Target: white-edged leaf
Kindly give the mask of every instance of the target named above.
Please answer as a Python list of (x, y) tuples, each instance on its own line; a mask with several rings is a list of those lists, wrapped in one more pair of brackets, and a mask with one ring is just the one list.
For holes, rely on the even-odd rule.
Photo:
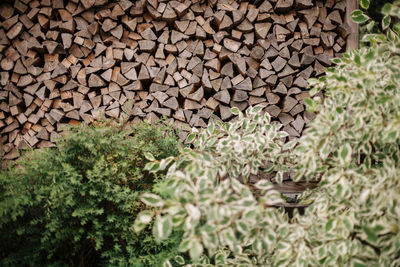
[(277, 133), (277, 138), (282, 138), (287, 137), (290, 135), (288, 133), (284, 131), (281, 131)]
[(382, 8), (381, 10), (382, 14), (386, 15), (390, 13), (392, 9), (393, 5), (392, 7), (392, 4), (388, 3), (386, 3)]
[(368, 32), (371, 32), (375, 24), (375, 22), (374, 21), (370, 21), (367, 25), (366, 27), (367, 27)]
[(280, 170), (278, 173), (277, 171), (276, 178), (277, 183), (281, 184), (283, 181), (283, 174)]
[(193, 132), (189, 134), (186, 139), (186, 143), (192, 143), (194, 140), (196, 136), (196, 133), (193, 133)]
[(386, 15), (382, 20), (382, 26), (383, 30), (386, 30), (390, 25), (391, 21), (391, 17), (388, 15)]
[(231, 108), (231, 110), (232, 114), (237, 115), (239, 115), (240, 111), (237, 107), (235, 107)]
[(160, 166), (159, 169), (162, 170), (164, 170), (174, 159), (174, 157), (169, 157), (164, 159), (163, 158), (160, 162)]
[(147, 210), (143, 210), (145, 211), (142, 211), (137, 215), (136, 220), (141, 223), (146, 224), (150, 223), (151, 222), (154, 215), (154, 211)]
[(195, 220), (199, 220), (201, 216), (201, 212), (200, 211), (197, 207), (190, 203), (187, 203), (185, 206), (186, 209), (190, 217), (191, 217)]
[(262, 110), (262, 106), (258, 105), (254, 107), (253, 106), (252, 113), (254, 114), (258, 113)]
[(255, 185), (256, 188), (263, 190), (268, 190), (273, 188), (273, 184), (268, 180), (264, 179), (263, 180), (259, 180)]
[(133, 225), (133, 230), (136, 232), (134, 233), (139, 233), (141, 231), (146, 228), (147, 224), (143, 224), (135, 221), (135, 223)]
[(297, 140), (292, 140), (292, 141), (285, 143), (283, 147), (283, 150), (290, 150), (294, 148), (297, 143)]
[(210, 135), (214, 133), (215, 129), (215, 124), (213, 120), (211, 120), (208, 125), (207, 128), (207, 130)]
[(359, 2), (361, 7), (364, 9), (368, 9), (369, 5), (370, 5), (370, 1), (368, 0), (360, 0)]
[(368, 19), (369, 21), (369, 17), (366, 15), (360, 10), (357, 10), (353, 11), (350, 15), (351, 18), (354, 22), (359, 23), (363, 23), (367, 21)]
[(156, 207), (160, 207), (164, 206), (164, 202), (160, 196), (150, 193), (145, 193), (140, 196), (140, 200), (144, 203), (149, 206)]
[(150, 172), (157, 172), (160, 168), (160, 163), (158, 162), (150, 162), (146, 164), (144, 170), (146, 170)]
[(156, 161), (155, 157), (150, 153), (148, 152), (144, 152), (144, 155), (147, 160), (152, 161)]
[(156, 218), (153, 228), (153, 234), (154, 238), (158, 241), (160, 241), (164, 240), (168, 238), (172, 231), (172, 220), (170, 215), (163, 215), (165, 216), (158, 215)]
[(177, 262), (179, 264), (184, 265), (185, 263), (185, 261), (183, 257), (179, 255), (178, 255), (174, 257), (175, 262)]
[(179, 245), (178, 251), (179, 250), (181, 252), (185, 252), (189, 250), (191, 246), (191, 239), (189, 238), (185, 238), (187, 239), (183, 239)]
[(268, 125), (271, 121), (271, 117), (269, 113), (267, 112), (265, 112), (264, 117), (264, 118), (266, 121)]
[(351, 161), (352, 155), (352, 149), (349, 143), (345, 143), (347, 144), (342, 145), (340, 149), (339, 150), (339, 158), (341, 163), (344, 164), (349, 163)]
[(194, 240), (191, 245), (189, 252), (191, 259), (195, 260), (199, 259), (203, 252), (203, 247), (199, 240)]

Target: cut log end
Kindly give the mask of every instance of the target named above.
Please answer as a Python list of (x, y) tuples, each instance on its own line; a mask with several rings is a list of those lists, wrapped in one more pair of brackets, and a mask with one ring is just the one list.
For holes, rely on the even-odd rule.
[(229, 120), (233, 118), (230, 108), (237, 107), (243, 111), (249, 106), (259, 104), (277, 121), (284, 125), (283, 129), (293, 138), (301, 135), (306, 123), (313, 119), (315, 115), (304, 110), (304, 98), (308, 97), (307, 82), (308, 78), (322, 76), (326, 68), (332, 65), (331, 58), (339, 56), (345, 51), (348, 39), (354, 40), (354, 26), (345, 16), (346, 1), (277, 0), (265, 1), (188, 1), (160, 1), (156, 0), (136, 1), (80, 0), (67, 1), (57, 0), (49, 1), (19, 0), (0, 5), (0, 129), (3, 147), (7, 147), (6, 158), (12, 159), (18, 156), (18, 149), (26, 147), (54, 147), (54, 137), (68, 124), (90, 123), (103, 116), (107, 118), (155, 121), (159, 117), (166, 116), (172, 118), (176, 126), (203, 127), (212, 119)]

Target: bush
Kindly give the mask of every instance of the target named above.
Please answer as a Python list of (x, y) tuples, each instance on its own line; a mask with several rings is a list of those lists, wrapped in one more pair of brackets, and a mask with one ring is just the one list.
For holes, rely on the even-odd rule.
[[(165, 240), (174, 229), (183, 230), (184, 238), (180, 244), (179, 251), (188, 251), (197, 266), (400, 266), (400, 165), (400, 63), (399, 44), (400, 24), (394, 23), (389, 29), (390, 21), (382, 22), (387, 32), (362, 37), (371, 45), (335, 60), (336, 66), (327, 70), (327, 75), (318, 80), (312, 80), (311, 96), (323, 90), (327, 97), (322, 105), (318, 99), (307, 100), (308, 108), (319, 112), (318, 116), (307, 128), (292, 155), (287, 152), (295, 143), (284, 145), (279, 138), (285, 135), (280, 133), (278, 124), (270, 125), (268, 116), (264, 117), (253, 108), (247, 111), (246, 119), (241, 113), (238, 121), (222, 125), (215, 129), (213, 123), (209, 125), (208, 132), (201, 131), (191, 151), (187, 150), (179, 157), (148, 163), (146, 168), (154, 171), (168, 169), (166, 180), (159, 189), (159, 194), (142, 194), (142, 202), (159, 210), (142, 211), (135, 222), (135, 227), (138, 231), (155, 216), (154, 237), (159, 240)], [(239, 174), (254, 172), (257, 166), (263, 166), (267, 170), (276, 172), (276, 180), (280, 181), (281, 170), (289, 170), (294, 165), (297, 172), (295, 180), (304, 179), (321, 181), (318, 189), (305, 193), (301, 198), (302, 203), (310, 205), (302, 216), (296, 213), (290, 222), (281, 210), (271, 209), (271, 205), (282, 201), (268, 181), (260, 181), (253, 186), (242, 183)], [(394, 5), (385, 5), (384, 20), (389, 16), (398, 18), (400, 13), (399, 2)], [(361, 21), (367, 21), (368, 17), (357, 10), (352, 16)], [(369, 1), (363, 1), (365, 7)]]
[[(303, 201), (312, 203), (303, 216), (297, 216), (291, 226), (292, 230), (287, 238), (293, 246), (282, 252), (291, 254), (285, 262), (305, 262), (317, 266), (400, 266), (400, 211), (399, 207), (400, 191), (400, 87), (399, 24), (393, 24), (393, 32), (389, 27), (390, 23), (384, 22), (386, 33), (363, 36), (369, 45), (358, 51), (354, 51), (342, 58), (335, 60), (336, 66), (328, 71), (326, 76), (318, 81), (314, 81), (314, 92), (324, 90), (327, 97), (316, 118), (309, 126), (297, 149), (299, 157), (298, 167), (298, 178), (303, 176), (309, 179), (321, 179), (320, 188), (307, 197), (304, 195)], [(399, 6), (388, 6), (384, 16), (400, 15)], [(282, 253), (277, 253), (276, 259), (281, 258)]]
[(147, 162), (143, 153), (151, 153), (158, 159), (178, 154), (179, 145), (172, 128), (161, 124), (154, 126), (144, 123), (138, 123), (131, 128), (120, 125), (101, 124), (96, 127), (82, 126), (70, 129), (70, 133), (62, 137), (57, 143), (57, 148), (33, 151), (17, 162), (16, 166), (7, 172), (3, 172), (0, 181), (0, 227), (1, 231), (0, 244), (0, 265), (18, 266), (27, 265), (52, 265), (56, 266), (67, 265), (112, 265), (153, 266), (163, 261), (175, 253), (179, 235), (161, 244), (156, 243), (148, 229), (139, 235), (134, 234), (132, 226), (137, 213), (143, 209), (143, 204), (137, 199), (140, 193), (151, 192), (154, 185), (164, 174), (152, 175), (142, 169)]
[[(246, 117), (236, 109), (232, 109), (233, 113), (238, 115), (238, 119), (233, 122), (210, 124), (207, 129), (202, 129), (196, 136), (194, 132), (188, 136), (188, 142), (194, 141), (192, 150), (187, 149), (177, 158), (172, 157), (147, 164), (146, 168), (153, 171), (162, 170), (170, 165), (165, 181), (157, 189), (166, 200), (155, 194), (145, 194), (140, 198), (146, 204), (160, 209), (156, 210), (142, 211), (135, 220), (135, 229), (139, 231), (155, 217), (153, 232), (156, 239), (162, 241), (168, 238), (174, 228), (184, 232), (182, 241), (179, 248), (182, 253), (188, 251), (194, 261), (204, 258), (203, 253), (207, 250), (209, 256), (215, 256), (218, 260), (226, 254), (220, 250), (227, 246), (232, 253), (231, 257), (240, 257), (233, 260), (222, 261), (226, 265), (233, 265), (246, 262), (251, 265), (263, 261), (266, 255), (263, 251), (274, 246), (277, 227), (286, 221), (284, 214), (268, 206), (283, 202), (278, 192), (270, 191), (272, 183), (263, 180), (254, 185), (260, 197), (256, 197), (254, 190), (239, 181), (246, 181), (250, 174), (258, 174), (260, 167), (264, 168), (266, 172), (275, 173), (277, 180), (282, 180), (282, 173), (289, 170), (293, 159), (289, 152), (296, 142), (284, 143), (287, 133), (279, 130), (282, 126), (278, 123), (269, 125), (270, 117), (268, 113), (259, 113), (261, 106), (247, 109)], [(253, 247), (258, 253), (251, 260), (244, 252)]]

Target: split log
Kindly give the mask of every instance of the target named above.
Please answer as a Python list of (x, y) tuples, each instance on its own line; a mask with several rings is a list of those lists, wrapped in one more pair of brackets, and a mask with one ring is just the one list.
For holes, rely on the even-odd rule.
[(233, 116), (229, 108), (238, 107), (241, 111), (251, 105), (262, 104), (275, 120), (281, 122), (291, 138), (299, 136), (308, 121), (312, 120), (315, 115), (304, 110), (304, 98), (308, 96), (307, 79), (323, 75), (325, 67), (331, 66), (331, 58), (345, 53), (347, 37), (354, 35), (346, 16), (346, 1), (277, 0), (228, 2), (214, 1), (162, 1), (158, 0), (136, 1), (82, 0), (65, 1), (59, 0), (48, 1), (21, 0), (17, 1), (7, 1), (0, 6), (0, 129), (3, 145), (7, 147), (6, 158), (14, 158), (20, 148), (29, 146), (44, 147), (54, 146), (54, 137), (65, 124), (90, 123), (102, 114), (107, 117), (121, 119), (128, 114), (133, 121), (146, 118), (153, 121), (163, 115), (174, 118), (176, 124), (203, 128), (210, 119), (230, 120)]

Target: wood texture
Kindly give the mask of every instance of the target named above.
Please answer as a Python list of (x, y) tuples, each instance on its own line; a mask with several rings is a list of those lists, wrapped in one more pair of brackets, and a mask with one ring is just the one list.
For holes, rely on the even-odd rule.
[(323, 75), (324, 67), (331, 66), (331, 57), (337, 57), (350, 48), (357, 48), (358, 28), (347, 17), (357, 6), (357, 0), (340, 1), (336, 0), (263, 0), (259, 1), (205, 0), (166, 1), (162, 0), (111, 1), (107, 0), (21, 0), (0, 2), (0, 134), (4, 157), (11, 160), (19, 155), (18, 150), (29, 147), (53, 147), (55, 138), (66, 124), (91, 123), (101, 117), (121, 119), (126, 118), (133, 122), (146, 119), (152, 121), (166, 115), (176, 126), (203, 127), (211, 120), (229, 120), (234, 117), (229, 108), (236, 107), (243, 111), (249, 106), (259, 104), (277, 121), (281, 122), (290, 139), (299, 137), (305, 126), (315, 115), (304, 110), (304, 99), (308, 97), (307, 78)]
[(346, 10), (345, 21), (349, 24), (351, 31), (350, 35), (347, 38), (346, 42), (347, 42), (346, 46), (346, 50), (347, 52), (351, 50), (352, 49), (358, 49), (359, 47), (359, 25), (351, 20), (350, 15), (354, 10), (358, 9), (358, 0), (347, 0), (346, 3)]

